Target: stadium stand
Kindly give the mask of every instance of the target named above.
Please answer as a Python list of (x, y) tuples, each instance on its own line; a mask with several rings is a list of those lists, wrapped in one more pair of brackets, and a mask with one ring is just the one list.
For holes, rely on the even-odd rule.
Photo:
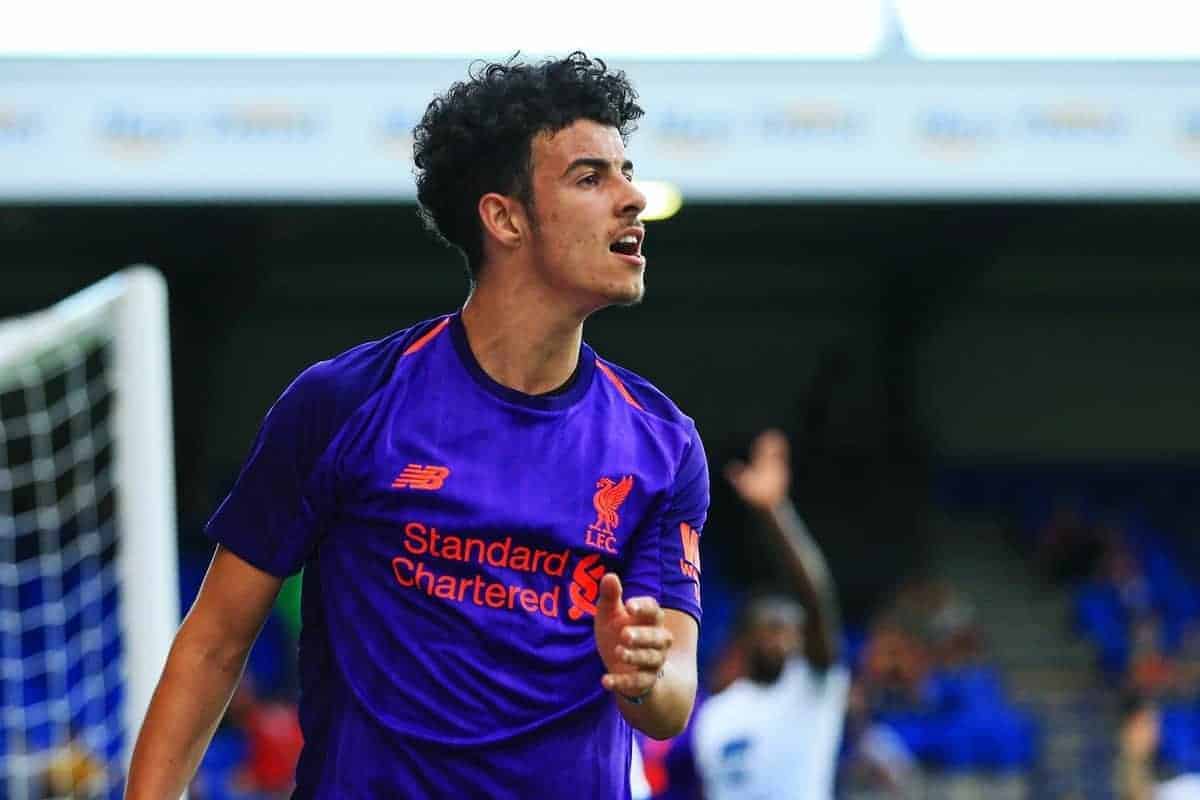
[[(1029, 566), (1070, 595), (1069, 624), (1093, 649), (1095, 674), (1112, 704), (1119, 695), (1135, 698), (1157, 710), (1157, 743), (1151, 765), (1155, 777), (1165, 780), (1200, 772), (1200, 564), (1195, 537), (1188, 535), (1195, 522), (1194, 495), (1197, 472), (1186, 466), (1087, 467), (987, 468), (942, 476), (941, 489), (944, 501), (962, 508), (989, 509), (1011, 519), (1013, 540), (1028, 557)], [(1111, 781), (1121, 781), (1120, 770), (1103, 769)], [(1092, 731), (1095, 738), (1111, 737), (1111, 728)]]

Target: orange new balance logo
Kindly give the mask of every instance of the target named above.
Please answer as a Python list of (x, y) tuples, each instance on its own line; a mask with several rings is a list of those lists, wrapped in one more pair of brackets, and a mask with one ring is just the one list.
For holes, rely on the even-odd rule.
[(395, 489), (407, 488), (421, 490), (437, 490), (442, 488), (445, 480), (450, 473), (449, 468), (441, 466), (410, 464), (393, 480), (391, 486)]

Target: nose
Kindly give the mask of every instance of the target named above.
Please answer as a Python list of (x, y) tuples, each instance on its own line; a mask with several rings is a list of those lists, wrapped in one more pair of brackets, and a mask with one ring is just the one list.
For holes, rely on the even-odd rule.
[(621, 204), (619, 210), (620, 216), (640, 216), (645, 209), (647, 204), (647, 200), (643, 192), (631, 181), (625, 181), (626, 188), (621, 197)]

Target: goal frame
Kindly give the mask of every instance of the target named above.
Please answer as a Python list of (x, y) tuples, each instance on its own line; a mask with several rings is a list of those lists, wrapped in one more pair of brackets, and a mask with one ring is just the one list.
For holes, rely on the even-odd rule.
[(167, 286), (161, 274), (152, 267), (139, 265), (123, 269), (42, 311), (0, 322), (0, 376), (54, 349), (59, 342), (84, 337), (97, 328), (111, 330), (113, 391), (112, 418), (117, 537), (115, 569), (119, 596), (118, 614), (122, 640), (123, 692), (122, 723), (124, 727), (122, 766), (127, 771), (136, 738), (179, 624), (178, 567), (170, 377)]

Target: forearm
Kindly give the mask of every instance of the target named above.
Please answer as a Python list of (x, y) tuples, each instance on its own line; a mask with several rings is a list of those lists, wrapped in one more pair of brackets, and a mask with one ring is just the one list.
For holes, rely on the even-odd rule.
[(763, 514), (769, 534), (775, 545), (782, 553), (789, 576), (798, 593), (809, 608), (813, 624), (811, 628), (819, 635), (826, 660), (831, 664), (837, 657), (840, 617), (835, 588), (830, 571), (823, 555), (790, 500), (785, 499)]
[(162, 676), (156, 689), (136, 743), (127, 783), (126, 800), (161, 800), (180, 797), (195, 771), (239, 681), (249, 648), (209, 647), (189, 632), (185, 624), (172, 647)]
[(1154, 791), (1153, 770), (1145, 760), (1132, 758), (1122, 754), (1118, 758), (1116, 769), (1115, 768), (1118, 800), (1151, 800)]
[(685, 664), (677, 664), (669, 660), (663, 669), (661, 676), (640, 704), (636, 704), (614, 693), (614, 701), (629, 724), (652, 738), (661, 740), (675, 736), (683, 731), (691, 714), (695, 701), (697, 685), (696, 669)]

